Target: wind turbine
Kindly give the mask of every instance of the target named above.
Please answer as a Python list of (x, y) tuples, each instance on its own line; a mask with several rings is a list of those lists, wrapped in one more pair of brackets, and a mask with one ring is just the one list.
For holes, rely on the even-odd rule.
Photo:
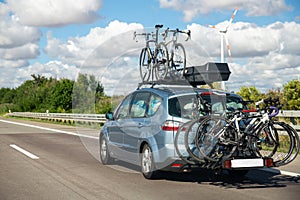
[[(227, 38), (226, 36), (228, 29), (231, 25), (234, 18), (238, 10), (237, 8), (236, 8), (233, 13), (230, 19), (228, 24), (225, 29), (220, 29), (218, 28), (214, 25), (207, 25), (211, 28), (213, 28), (217, 29), (220, 34), (221, 38), (221, 63), (224, 63), (224, 39), (225, 41), (225, 42), (229, 57), (232, 59), (232, 56), (229, 43)], [(225, 83), (223, 80), (221, 83), (221, 87), (224, 91), (226, 89), (225, 87)]]

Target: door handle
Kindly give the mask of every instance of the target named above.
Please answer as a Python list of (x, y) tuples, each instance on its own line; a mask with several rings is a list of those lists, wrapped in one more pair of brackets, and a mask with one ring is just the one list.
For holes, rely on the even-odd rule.
[(144, 126), (144, 124), (140, 122), (139, 124), (138, 122), (138, 128), (140, 128)]

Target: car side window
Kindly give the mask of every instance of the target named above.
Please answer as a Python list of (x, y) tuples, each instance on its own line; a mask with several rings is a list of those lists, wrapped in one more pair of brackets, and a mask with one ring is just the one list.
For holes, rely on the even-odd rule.
[(148, 102), (150, 95), (150, 93), (146, 92), (139, 92), (141, 93), (136, 93), (136, 94), (133, 99), (132, 104), (130, 111), (130, 117), (135, 118), (141, 118), (146, 116), (146, 112), (148, 108)]
[(152, 116), (156, 113), (162, 102), (162, 98), (159, 96), (155, 94), (152, 94), (150, 98), (149, 103), (148, 116)]
[(121, 104), (116, 114), (116, 118), (119, 119), (123, 119), (128, 117), (129, 115), (129, 110), (130, 104), (132, 97), (132, 95), (130, 95), (126, 97)]

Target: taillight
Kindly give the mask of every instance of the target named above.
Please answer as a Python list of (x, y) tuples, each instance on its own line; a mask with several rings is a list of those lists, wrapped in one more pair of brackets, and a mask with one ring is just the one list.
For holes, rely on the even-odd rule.
[(170, 166), (173, 167), (177, 168), (182, 167), (182, 164), (178, 163), (174, 163)]
[(231, 160), (225, 160), (224, 165), (225, 170), (226, 169), (230, 169), (231, 167)]
[(255, 109), (249, 109), (247, 110), (242, 110), (243, 113), (247, 113), (256, 112), (258, 111)]
[(165, 122), (162, 126), (162, 130), (167, 131), (178, 131), (179, 128), (181, 124), (180, 122), (173, 121), (171, 120), (167, 120), (169, 121), (165, 121)]
[(273, 167), (274, 166), (273, 159), (271, 158), (267, 158), (263, 161), (265, 162), (265, 166), (268, 167)]
[(205, 96), (212, 95), (212, 92), (203, 92), (202, 91), (201, 96)]

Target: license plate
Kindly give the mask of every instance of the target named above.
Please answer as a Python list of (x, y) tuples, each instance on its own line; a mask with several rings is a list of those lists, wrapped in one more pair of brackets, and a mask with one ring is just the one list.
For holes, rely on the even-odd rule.
[(231, 160), (231, 168), (240, 168), (257, 167), (264, 167), (264, 160), (260, 158), (256, 159), (235, 159)]

